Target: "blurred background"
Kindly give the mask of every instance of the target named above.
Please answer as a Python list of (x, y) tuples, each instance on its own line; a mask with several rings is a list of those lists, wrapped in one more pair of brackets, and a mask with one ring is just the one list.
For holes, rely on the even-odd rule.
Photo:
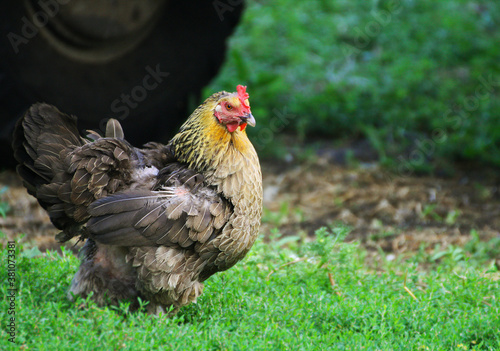
[[(493, 0), (474, 1), (352, 0), (199, 1), (183, 3), (166, 0), (132, 1), (76, 0), (63, 6), (58, 1), (10, 1), (0, 16), (2, 32), (0, 107), (4, 145), (8, 145), (9, 132), (18, 116), (34, 101), (45, 101), (79, 117), (83, 128), (98, 128), (105, 119), (113, 116), (123, 122), (126, 138), (137, 144), (151, 140), (167, 140), (187, 116), (206, 97), (218, 90), (234, 91), (236, 84), (247, 85), (257, 126), (248, 132), (264, 163), (265, 205), (263, 234), (310, 236), (320, 227), (343, 221), (352, 228), (350, 237), (373, 249), (399, 253), (465, 244), (474, 238), (488, 242), (491, 257), (500, 257), (500, 177), (500, 2)], [(32, 233), (40, 247), (53, 247), (52, 234), (40, 238), (33, 233), (50, 232), (50, 226), (42, 212), (33, 219), (31, 227), (24, 225), (26, 212), (38, 211), (34, 199), (24, 197), (24, 189), (15, 187), (15, 175), (3, 172), (4, 231)], [(57, 4), (58, 10), (46, 10), (47, 3)], [(42, 12), (49, 13), (46, 26), (44, 19)]]
[[(259, 128), (269, 128), (280, 124), (273, 121), (279, 111), (290, 115), (283, 128), (301, 140), (329, 139), (341, 144), (348, 140), (367, 140), (385, 166), (397, 167), (403, 158), (414, 171), (428, 171), (433, 167), (444, 168), (443, 162), (470, 161), (486, 166), (500, 166), (500, 3), (493, 1), (448, 0), (438, 1), (384, 0), (362, 1), (306, 1), (277, 0), (273, 1), (249, 1), (241, 22), (231, 39), (227, 61), (208, 91), (231, 87), (235, 81), (248, 83), (255, 114), (259, 119)], [(274, 143), (268, 143), (266, 150), (276, 153), (281, 151)], [(273, 133), (273, 141), (281, 139), (280, 130)], [(268, 133), (257, 131), (265, 143)]]
[(48, 102), (66, 113), (78, 116), (81, 129), (103, 129), (106, 120), (111, 117), (119, 119), (127, 132), (127, 139), (138, 146), (152, 140), (167, 141), (190, 113), (190, 107), (201, 99), (201, 90), (217, 73), (225, 57), (227, 37), (232, 33), (240, 18), (244, 3), (239, 2), (222, 11), (209, 1), (133, 0), (118, 1), (106, 0), (10, 0), (3, 3), (0, 14), (0, 144), (6, 156), (10, 156), (10, 138), (15, 121), (34, 102)]

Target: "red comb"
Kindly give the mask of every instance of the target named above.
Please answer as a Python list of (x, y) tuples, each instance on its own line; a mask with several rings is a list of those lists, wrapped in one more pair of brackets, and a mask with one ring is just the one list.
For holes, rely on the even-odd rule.
[(246, 86), (238, 85), (237, 87), (237, 91), (239, 98), (241, 102), (244, 107), (249, 108), (249, 106), (247, 102), (245, 101), (249, 98), (249, 94), (246, 91)]

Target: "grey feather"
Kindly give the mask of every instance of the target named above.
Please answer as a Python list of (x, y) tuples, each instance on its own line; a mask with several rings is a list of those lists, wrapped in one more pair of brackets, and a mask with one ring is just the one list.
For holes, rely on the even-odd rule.
[(106, 127), (106, 131), (105, 136), (109, 138), (124, 139), (124, 133), (120, 123), (115, 119), (111, 118), (107, 121)]

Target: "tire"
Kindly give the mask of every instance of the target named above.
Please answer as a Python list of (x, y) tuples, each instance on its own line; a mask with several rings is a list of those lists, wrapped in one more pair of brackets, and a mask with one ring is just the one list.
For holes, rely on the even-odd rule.
[[(200, 0), (191, 2), (175, 1), (166, 2), (150, 30), (130, 49), (106, 59), (94, 58), (92, 48), (77, 48), (85, 54), (81, 57), (69, 55), (52, 43), (51, 38), (44, 34), (46, 29), (57, 33), (57, 28), (51, 28), (51, 22), (39, 28), (33, 24), (40, 24), (44, 17), (38, 16), (39, 23), (26, 8), (26, 1), (8, 0), (0, 14), (1, 31), (0, 54), (0, 133), (2, 155), (12, 155), (10, 148), (10, 136), (15, 122), (32, 103), (45, 102), (56, 106), (65, 113), (77, 115), (80, 129), (99, 129), (109, 117), (117, 118), (123, 125), (126, 139), (136, 146), (149, 141), (165, 141), (173, 134), (188, 115), (189, 100), (194, 104), (199, 101), (201, 89), (216, 75), (224, 59), (226, 48), (226, 40), (238, 23), (243, 7), (243, 1), (236, 1), (222, 13), (213, 5), (217, 2)], [(2, 165), (12, 165), (13, 158), (8, 156)], [(27, 21), (32, 24), (31, 33), (28, 27)], [(48, 2), (57, 0), (39, 0)]]

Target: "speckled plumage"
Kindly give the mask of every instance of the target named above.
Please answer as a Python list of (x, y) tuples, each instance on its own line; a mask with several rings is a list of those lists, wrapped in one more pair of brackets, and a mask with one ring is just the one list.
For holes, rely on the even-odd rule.
[(99, 304), (114, 303), (127, 299), (135, 301), (138, 296), (149, 301), (148, 312), (156, 314), (172, 306), (176, 309), (195, 300), (203, 290), (202, 282), (215, 273), (229, 268), (244, 257), (254, 243), (258, 232), (262, 210), (262, 178), (258, 157), (245, 132), (246, 120), (243, 119), (229, 130), (213, 112), (222, 101), (235, 107), (249, 110), (248, 101), (243, 102), (237, 93), (222, 92), (214, 94), (195, 110), (168, 145), (150, 143), (138, 150), (125, 141), (121, 127), (117, 121), (109, 120), (104, 137), (90, 131), (85, 139), (78, 136), (76, 119), (63, 114), (48, 104), (35, 104), (18, 123), (14, 136), (15, 155), (20, 164), (18, 170), (28, 190), (48, 212), (54, 224), (63, 232), (57, 236), (63, 241), (77, 235), (88, 239), (81, 253), (82, 264), (73, 281), (69, 292), (87, 297), (93, 291), (93, 297)]

